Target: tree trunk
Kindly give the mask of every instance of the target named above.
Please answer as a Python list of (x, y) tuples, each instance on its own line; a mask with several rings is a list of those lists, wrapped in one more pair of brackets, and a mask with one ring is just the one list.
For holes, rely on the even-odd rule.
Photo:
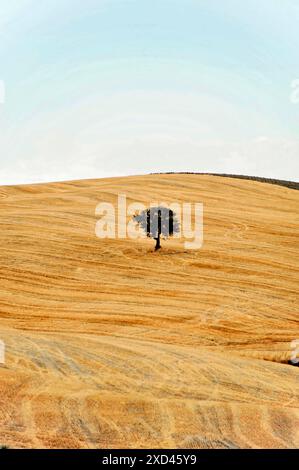
[(155, 237), (156, 242), (155, 251), (159, 250), (161, 248), (160, 239), (160, 233), (156, 239)]

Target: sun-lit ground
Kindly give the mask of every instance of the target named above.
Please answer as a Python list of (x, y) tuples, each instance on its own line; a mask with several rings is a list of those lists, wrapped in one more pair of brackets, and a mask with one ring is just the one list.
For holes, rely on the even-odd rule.
[[(0, 339), (6, 342), (6, 362), (0, 369), (0, 444), (12, 447), (195, 447), (203, 448), (246, 447), (299, 447), (299, 368), (287, 364), (291, 352), (290, 341), (299, 338), (298, 307), (298, 280), (299, 192), (288, 188), (252, 181), (201, 175), (151, 175), (143, 176), (0, 188)], [(125, 193), (129, 201), (204, 202), (204, 244), (201, 250), (188, 252), (180, 241), (163, 241), (161, 252), (153, 252), (154, 242), (150, 240), (101, 240), (95, 237), (95, 207), (101, 200), (116, 203), (118, 193)]]

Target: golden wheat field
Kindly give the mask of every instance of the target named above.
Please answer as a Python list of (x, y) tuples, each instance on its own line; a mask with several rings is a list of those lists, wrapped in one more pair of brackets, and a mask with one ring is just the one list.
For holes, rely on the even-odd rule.
[[(0, 338), (6, 344), (6, 362), (0, 368), (0, 445), (21, 448), (164, 448), (299, 448), (299, 368), (288, 364), (291, 341), (299, 338), (298, 305), (298, 282), (299, 192), (285, 187), (252, 181), (204, 175), (177, 175), (141, 176), (5, 187), (0, 187)], [(154, 240), (109, 239), (101, 240), (95, 236), (95, 206), (102, 201), (116, 203), (118, 193), (125, 193), (129, 201), (203, 202), (204, 206), (204, 246), (198, 251), (186, 250), (180, 240), (162, 241), (162, 250), (153, 252)]]

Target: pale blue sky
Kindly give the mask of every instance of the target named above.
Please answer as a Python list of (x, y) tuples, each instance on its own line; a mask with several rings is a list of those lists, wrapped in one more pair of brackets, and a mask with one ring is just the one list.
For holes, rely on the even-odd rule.
[(227, 172), (299, 180), (299, 104), (290, 100), (292, 81), (299, 78), (299, 0), (84, 0), (0, 0), (0, 79), (5, 82), (5, 102), (0, 105), (0, 184), (86, 178), (160, 171), (196, 171)]

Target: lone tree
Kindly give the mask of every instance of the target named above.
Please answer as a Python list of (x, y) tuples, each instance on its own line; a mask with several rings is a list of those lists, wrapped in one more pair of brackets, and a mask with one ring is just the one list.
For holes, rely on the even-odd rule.
[(165, 207), (158, 206), (156, 207), (152, 207), (144, 210), (139, 214), (132, 217), (146, 233), (147, 237), (152, 238), (156, 241), (155, 252), (161, 248), (160, 237), (167, 238), (172, 236), (180, 231), (180, 226), (175, 213), (170, 209)]

